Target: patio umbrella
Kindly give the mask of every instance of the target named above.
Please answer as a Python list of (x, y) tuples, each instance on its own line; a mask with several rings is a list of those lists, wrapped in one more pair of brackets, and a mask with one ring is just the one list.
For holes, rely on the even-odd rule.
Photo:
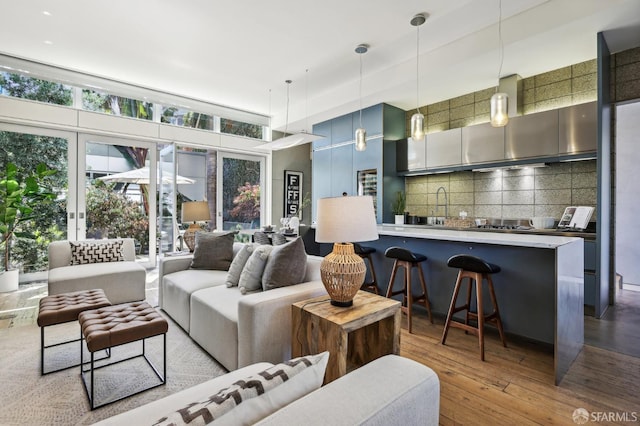
[[(114, 182), (140, 184), (148, 185), (150, 182), (149, 176), (150, 174), (148, 166), (143, 168), (135, 169), (128, 171), (114, 174), (98, 178), (98, 180), (106, 182)], [(178, 175), (176, 175), (176, 184), (191, 184), (195, 183), (195, 180)], [(168, 184), (173, 183), (173, 177), (163, 172), (162, 181), (163, 184)], [(158, 183), (160, 183), (160, 172), (158, 169)]]

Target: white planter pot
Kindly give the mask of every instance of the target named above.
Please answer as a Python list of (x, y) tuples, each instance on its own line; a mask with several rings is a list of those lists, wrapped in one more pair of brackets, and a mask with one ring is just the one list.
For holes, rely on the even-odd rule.
[(4, 271), (0, 272), (0, 292), (9, 292), (18, 290), (19, 280), (19, 269), (12, 269), (14, 270)]
[(398, 225), (403, 225), (404, 223), (404, 215), (395, 215), (395, 224)]

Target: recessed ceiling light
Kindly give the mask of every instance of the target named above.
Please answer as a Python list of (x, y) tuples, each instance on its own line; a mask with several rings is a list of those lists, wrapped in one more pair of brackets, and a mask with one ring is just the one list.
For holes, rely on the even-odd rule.
[(43, 11), (42, 13), (44, 14), (42, 15), (51, 16), (51, 13), (47, 11)]
[(45, 44), (49, 45), (53, 45), (53, 42), (49, 40), (45, 40), (44, 43)]

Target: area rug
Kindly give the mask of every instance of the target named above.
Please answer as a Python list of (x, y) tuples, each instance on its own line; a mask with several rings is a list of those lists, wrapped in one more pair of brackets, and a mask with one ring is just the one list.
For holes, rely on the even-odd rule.
[[(227, 371), (189, 338), (184, 331), (169, 319), (169, 330), (167, 337), (167, 380), (166, 384), (95, 410), (91, 412), (80, 376), (79, 367), (40, 376), (40, 332), (38, 326), (30, 325), (0, 330), (0, 425), (77, 425), (90, 424), (161, 398), (223, 374)], [(96, 392), (100, 398), (112, 399), (128, 391), (159, 381), (141, 357), (100, 370), (96, 377)], [(79, 360), (79, 343), (54, 348), (47, 354), (46, 369), (69, 365)], [(79, 328), (76, 322), (47, 328), (47, 343), (53, 343), (79, 336)], [(156, 337), (147, 340), (146, 351), (162, 373), (162, 337)], [(111, 355), (111, 361), (122, 359), (141, 352), (142, 346), (139, 342), (114, 348)], [(158, 419), (150, 419), (150, 424)]]

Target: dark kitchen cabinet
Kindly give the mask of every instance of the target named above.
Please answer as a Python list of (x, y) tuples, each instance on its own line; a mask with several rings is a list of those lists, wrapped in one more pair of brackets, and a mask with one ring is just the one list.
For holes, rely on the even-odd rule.
[(313, 133), (317, 133), (323, 129), (331, 128), (331, 141), (314, 144), (312, 156), (312, 198), (313, 220), (316, 220), (316, 206), (318, 198), (341, 196), (344, 191), (349, 195), (358, 195), (358, 171), (368, 171), (375, 170), (377, 187), (375, 191), (367, 191), (376, 196), (377, 214), (378, 223), (392, 221), (392, 215), (388, 198), (398, 190), (404, 189), (404, 179), (397, 175), (395, 167), (395, 141), (403, 137), (405, 129), (405, 111), (385, 104), (379, 104), (362, 110), (362, 124), (367, 133), (367, 146), (365, 151), (356, 151), (354, 144), (355, 129), (360, 126), (360, 112), (358, 111), (313, 125)]
[(355, 195), (355, 182), (353, 178), (353, 167), (354, 145), (350, 144), (331, 149), (331, 179), (328, 180), (331, 182), (331, 196), (339, 196), (346, 192), (350, 196)]

